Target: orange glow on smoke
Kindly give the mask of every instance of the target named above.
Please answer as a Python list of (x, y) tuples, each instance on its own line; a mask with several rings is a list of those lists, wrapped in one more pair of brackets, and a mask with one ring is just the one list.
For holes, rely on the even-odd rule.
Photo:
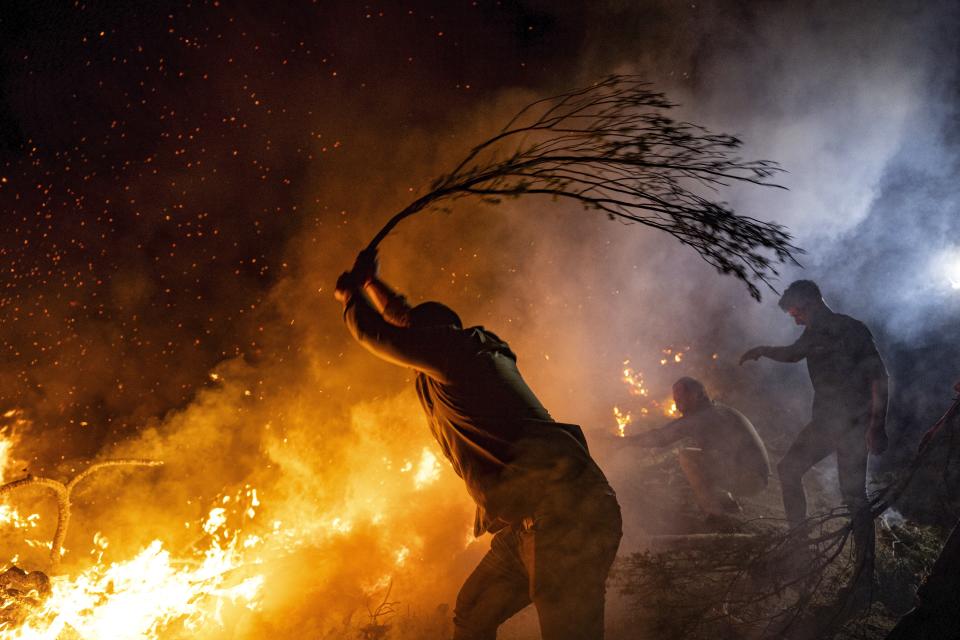
[(667, 417), (674, 418), (678, 416), (678, 412), (676, 404), (673, 400), (666, 400), (663, 404), (663, 414)]
[[(671, 396), (662, 401), (650, 399), (650, 391), (645, 381), (643, 372), (631, 366), (631, 360), (623, 360), (623, 366), (621, 379), (627, 387), (629, 395), (643, 399), (639, 402), (633, 401), (631, 409), (625, 410), (617, 406), (613, 408), (613, 413), (618, 435), (624, 437), (626, 428), (633, 420), (635, 416), (642, 418), (650, 416), (659, 416), (674, 419), (680, 415)], [(660, 350), (660, 355), (657, 359), (661, 367), (683, 364), (691, 347), (687, 346), (681, 348), (666, 347)], [(715, 353), (710, 356), (713, 361), (719, 357)]]

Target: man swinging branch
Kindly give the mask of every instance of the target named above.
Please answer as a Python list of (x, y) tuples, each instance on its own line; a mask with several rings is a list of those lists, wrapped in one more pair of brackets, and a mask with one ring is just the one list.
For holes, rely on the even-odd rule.
[(376, 254), (364, 251), (350, 271), (339, 276), (335, 296), (344, 306), (344, 321), (353, 338), (379, 358), (416, 371), (416, 390), (435, 438), (476, 504), (474, 534), (493, 533), (491, 548), (460, 590), (454, 614), (454, 640), (494, 640), (499, 625), (532, 602), (536, 607), (544, 640), (600, 640), (603, 636), (605, 582), (621, 538), (620, 510), (613, 490), (590, 455), (580, 426), (555, 422), (523, 380), (516, 366), (516, 356), (505, 342), (482, 326), (464, 328), (457, 313), (439, 302), (426, 302), (413, 307), (377, 277)]

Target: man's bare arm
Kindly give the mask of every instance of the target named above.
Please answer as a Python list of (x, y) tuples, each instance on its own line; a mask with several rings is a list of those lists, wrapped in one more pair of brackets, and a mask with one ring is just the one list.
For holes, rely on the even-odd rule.
[(799, 341), (791, 345), (785, 346), (761, 346), (755, 347), (749, 350), (742, 355), (739, 362), (742, 365), (745, 361), (757, 360), (763, 357), (779, 362), (790, 363), (797, 362), (803, 359), (806, 354)]
[(351, 271), (354, 275), (359, 286), (366, 294), (373, 307), (380, 313), (387, 322), (397, 326), (408, 326), (410, 308), (405, 297), (397, 292), (383, 281), (379, 276), (379, 262), (376, 250), (363, 250), (357, 257)]
[(356, 341), (369, 351), (381, 359), (398, 365), (415, 369), (442, 381), (446, 381), (447, 359), (447, 350), (444, 344), (447, 337), (443, 328), (431, 328), (417, 329), (390, 323), (378, 312), (369, 298), (363, 291), (358, 288), (350, 294), (337, 297), (344, 303), (344, 321), (349, 331)]
[(404, 296), (398, 293), (378, 277), (374, 278), (365, 283), (364, 290), (373, 305), (382, 315), (386, 321), (397, 326), (408, 326), (410, 306)]
[(663, 447), (687, 437), (686, 419), (681, 417), (661, 427), (635, 435), (625, 437), (626, 444), (647, 448)]
[[(385, 315), (386, 308), (392, 305), (406, 315), (407, 306), (404, 298), (394, 292), (377, 277), (377, 262), (376, 253), (363, 251), (358, 257), (351, 271), (345, 272), (337, 279), (334, 297), (344, 305), (344, 321), (351, 335), (365, 348), (383, 360), (420, 371), (440, 380), (446, 380), (448, 353), (446, 342), (449, 335), (441, 328), (410, 328), (406, 322), (392, 322)], [(378, 296), (378, 301), (373, 301), (373, 295)]]

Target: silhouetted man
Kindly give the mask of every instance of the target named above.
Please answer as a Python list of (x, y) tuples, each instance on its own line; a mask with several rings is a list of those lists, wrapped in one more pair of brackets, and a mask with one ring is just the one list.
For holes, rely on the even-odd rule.
[(681, 417), (660, 428), (625, 438), (628, 443), (646, 447), (663, 447), (683, 439), (690, 439), (695, 446), (678, 450), (678, 461), (693, 491), (698, 505), (707, 515), (718, 516), (741, 509), (737, 498), (756, 495), (767, 486), (770, 470), (766, 448), (751, 422), (737, 410), (712, 400), (701, 382), (688, 377), (677, 379), (673, 386), (674, 401)]
[(882, 453), (887, 445), (885, 426), (888, 396), (888, 375), (871, 333), (863, 323), (848, 316), (833, 312), (826, 304), (816, 283), (802, 279), (791, 284), (783, 294), (778, 306), (795, 319), (796, 324), (807, 327), (793, 345), (779, 347), (761, 346), (749, 350), (740, 358), (740, 363), (764, 357), (780, 362), (797, 362), (805, 358), (814, 391), (812, 421), (802, 430), (778, 465), (787, 520), (794, 527), (806, 518), (806, 502), (802, 481), (804, 475), (811, 467), (830, 454), (836, 452), (841, 493), (853, 517), (858, 569), (858, 584), (865, 584), (872, 574), (875, 541), (873, 520), (869, 512), (866, 492), (867, 452)]
[(542, 636), (545, 640), (596, 640), (602, 638), (605, 582), (621, 538), (620, 510), (613, 491), (590, 455), (580, 427), (555, 422), (523, 380), (516, 366), (516, 356), (502, 339), (480, 326), (464, 328), (457, 313), (435, 301), (411, 307), (376, 276), (376, 256), (363, 252), (351, 272), (343, 274), (337, 282), (336, 296), (344, 305), (344, 321), (356, 340), (379, 358), (416, 370), (416, 389), (435, 438), (477, 505), (474, 534), (494, 533), (491, 548), (460, 590), (454, 613), (454, 640), (495, 640), (497, 626), (532, 602), (537, 608)]

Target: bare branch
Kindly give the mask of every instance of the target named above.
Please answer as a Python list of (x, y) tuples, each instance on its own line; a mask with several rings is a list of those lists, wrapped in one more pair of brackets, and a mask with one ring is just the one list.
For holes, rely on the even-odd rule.
[(591, 86), (534, 102), (519, 111), (496, 135), (474, 147), (453, 170), (432, 182), (432, 190), (393, 216), (367, 247), (373, 250), (400, 221), (424, 209), (436, 208), (441, 201), (473, 195), (494, 203), (504, 196), (545, 195), (575, 200), (588, 210), (599, 210), (612, 219), (645, 225), (665, 232), (695, 250), (712, 266), (743, 281), (754, 298), (760, 300), (759, 282), (770, 288), (778, 263), (793, 262), (802, 251), (792, 243), (791, 235), (782, 226), (737, 214), (726, 204), (708, 197), (717, 190), (734, 183), (779, 187), (768, 180), (782, 170), (773, 161), (745, 161), (735, 154), (742, 144), (735, 136), (713, 133), (698, 125), (672, 120), (665, 113), (675, 105), (636, 76), (610, 76)]
[(93, 464), (65, 484), (55, 480), (41, 477), (27, 476), (0, 486), (0, 497), (16, 489), (31, 486), (42, 486), (52, 491), (57, 498), (58, 516), (56, 529), (53, 537), (50, 555), (51, 566), (54, 570), (59, 564), (61, 558), (60, 551), (65, 539), (71, 515), (72, 502), (71, 498), (73, 490), (83, 480), (98, 470), (110, 467), (125, 466), (162, 466), (162, 461), (139, 459), (115, 459), (98, 462)]

